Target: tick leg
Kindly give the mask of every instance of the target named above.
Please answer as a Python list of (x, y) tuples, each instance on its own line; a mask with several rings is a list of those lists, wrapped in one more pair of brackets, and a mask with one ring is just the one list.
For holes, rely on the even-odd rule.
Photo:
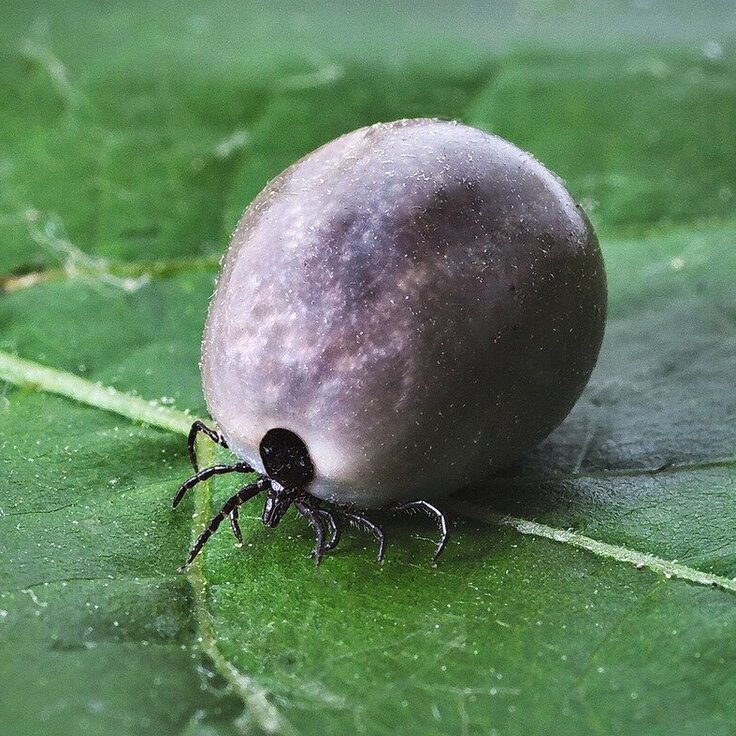
[(203, 434), (216, 443), (227, 449), (228, 445), (220, 432), (206, 426), (200, 419), (193, 423), (188, 436), (188, 452), (191, 464), (196, 474), (199, 469), (196, 454), (196, 440), (199, 433)]
[(425, 500), (418, 500), (390, 507), (397, 512), (419, 510), (423, 511), (437, 522), (441, 533), (440, 539), (438, 543), (432, 558), (432, 565), (436, 566), (439, 557), (446, 547), (449, 537), (449, 527), (447, 519), (443, 512)]
[(378, 540), (379, 546), (377, 558), (378, 564), (383, 564), (386, 546), (386, 536), (382, 528), (378, 525), (372, 522), (361, 514), (340, 509), (339, 513), (358, 526), (372, 533), (374, 537)]
[(325, 551), (324, 530), (319, 519), (319, 510), (311, 508), (301, 501), (296, 501), (294, 504), (300, 514), (306, 517), (309, 521), (315, 533), (316, 541), (314, 552), (315, 564), (319, 566)]
[(232, 531), (239, 545), (243, 545), (243, 539), (242, 534), (239, 523), (239, 510), (237, 506), (230, 512), (229, 518)]
[(323, 550), (326, 553), (332, 551), (336, 547), (340, 540), (341, 536), (341, 532), (334, 516), (331, 512), (325, 509), (316, 509), (318, 515), (328, 524), (330, 531), (330, 539), (325, 544)]
[(198, 537), (189, 553), (186, 561), (180, 569), (183, 570), (190, 565), (197, 556), (203, 547), (225, 518), (229, 517), (234, 510), (264, 490), (268, 486), (268, 481), (261, 479), (255, 483), (247, 485), (226, 501), (218, 514), (214, 516), (208, 525)]
[(234, 472), (245, 473), (253, 472), (251, 466), (246, 463), (241, 462), (229, 465), (216, 465), (201, 470), (184, 482), (179, 488), (172, 503), (172, 507), (176, 508), (188, 490), (189, 490), (199, 483), (208, 479), (212, 476)]

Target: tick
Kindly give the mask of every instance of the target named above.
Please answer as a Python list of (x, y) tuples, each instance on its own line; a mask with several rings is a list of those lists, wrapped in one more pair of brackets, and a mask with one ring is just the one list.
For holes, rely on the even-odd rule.
[[(191, 563), (225, 518), (240, 542), (239, 506), (263, 493), (262, 523), (273, 529), (292, 505), (314, 530), (316, 563), (337, 546), (343, 520), (363, 528), (377, 539), (379, 562), (384, 560), (387, 536), (369, 517), (372, 509), (425, 512), (441, 529), (433, 564), (448, 544), (448, 522), (432, 500), (482, 481), (538, 443), (566, 417), (582, 391), (596, 362), (603, 334), (606, 308), (605, 274), (598, 241), (588, 220), (558, 179), (531, 156), (505, 140), (466, 125), (426, 118), (372, 125), (340, 137), (304, 157), (269, 183), (244, 213), (232, 237), (209, 310), (203, 339), (201, 369), (206, 403), (217, 430), (195, 421), (189, 436), (188, 451), (196, 474), (179, 487), (174, 506), (199, 482), (223, 473), (258, 473), (259, 477), (231, 496), (195, 542), (185, 564)], [(198, 470), (194, 443), (200, 433), (233, 452), (239, 461)]]

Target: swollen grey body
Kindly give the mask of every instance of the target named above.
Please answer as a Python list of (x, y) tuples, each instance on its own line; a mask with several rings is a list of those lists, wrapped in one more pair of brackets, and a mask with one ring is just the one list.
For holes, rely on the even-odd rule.
[(375, 125), (352, 132), (306, 156), (273, 180), (249, 207), (235, 230), (210, 307), (203, 343), (202, 374), (207, 406), (232, 451), (262, 472), (259, 443), (269, 429), (280, 427), (294, 431), (307, 445), (316, 475), (306, 491), (319, 498), (370, 508), (405, 499), (430, 498), (459, 489), (506, 466), (546, 436), (570, 411), (595, 365), (603, 333), (606, 298), (604, 270), (597, 241), (590, 224), (557, 178), (529, 155), (497, 137), (458, 123), (421, 119)]

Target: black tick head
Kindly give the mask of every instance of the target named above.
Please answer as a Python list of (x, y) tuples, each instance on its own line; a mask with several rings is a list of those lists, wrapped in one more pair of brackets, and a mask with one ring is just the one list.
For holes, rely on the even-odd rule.
[(307, 485), (314, 479), (315, 470), (306, 446), (302, 439), (291, 430), (280, 428), (272, 428), (265, 434), (260, 444), (260, 453), (266, 474), (268, 478), (289, 489), (305, 490)]
[(313, 480), (315, 473), (314, 467), (305, 444), (298, 435), (288, 429), (275, 428), (267, 431), (260, 444), (260, 452), (266, 475), (271, 483), (264, 506), (262, 517), (263, 524), (270, 528), (277, 526), (292, 502), (305, 490), (307, 485)]

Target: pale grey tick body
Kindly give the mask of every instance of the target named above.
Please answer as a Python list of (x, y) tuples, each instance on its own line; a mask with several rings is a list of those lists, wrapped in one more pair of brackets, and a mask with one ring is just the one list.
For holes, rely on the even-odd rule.
[(603, 262), (593, 229), (558, 179), (528, 154), (497, 137), (458, 123), (421, 119), (375, 125), (352, 132), (307, 155), (273, 180), (247, 209), (232, 238), (210, 308), (203, 342), (202, 371), (205, 398), (225, 444), (249, 465), (270, 477), (264, 463), (262, 442), (269, 429), (284, 428), (301, 438), (314, 468), (311, 479), (302, 490), (312, 498), (365, 509), (420, 498), (433, 498), (479, 481), (512, 462), (547, 435), (567, 415), (587, 381), (599, 351), (605, 319), (606, 294)]

